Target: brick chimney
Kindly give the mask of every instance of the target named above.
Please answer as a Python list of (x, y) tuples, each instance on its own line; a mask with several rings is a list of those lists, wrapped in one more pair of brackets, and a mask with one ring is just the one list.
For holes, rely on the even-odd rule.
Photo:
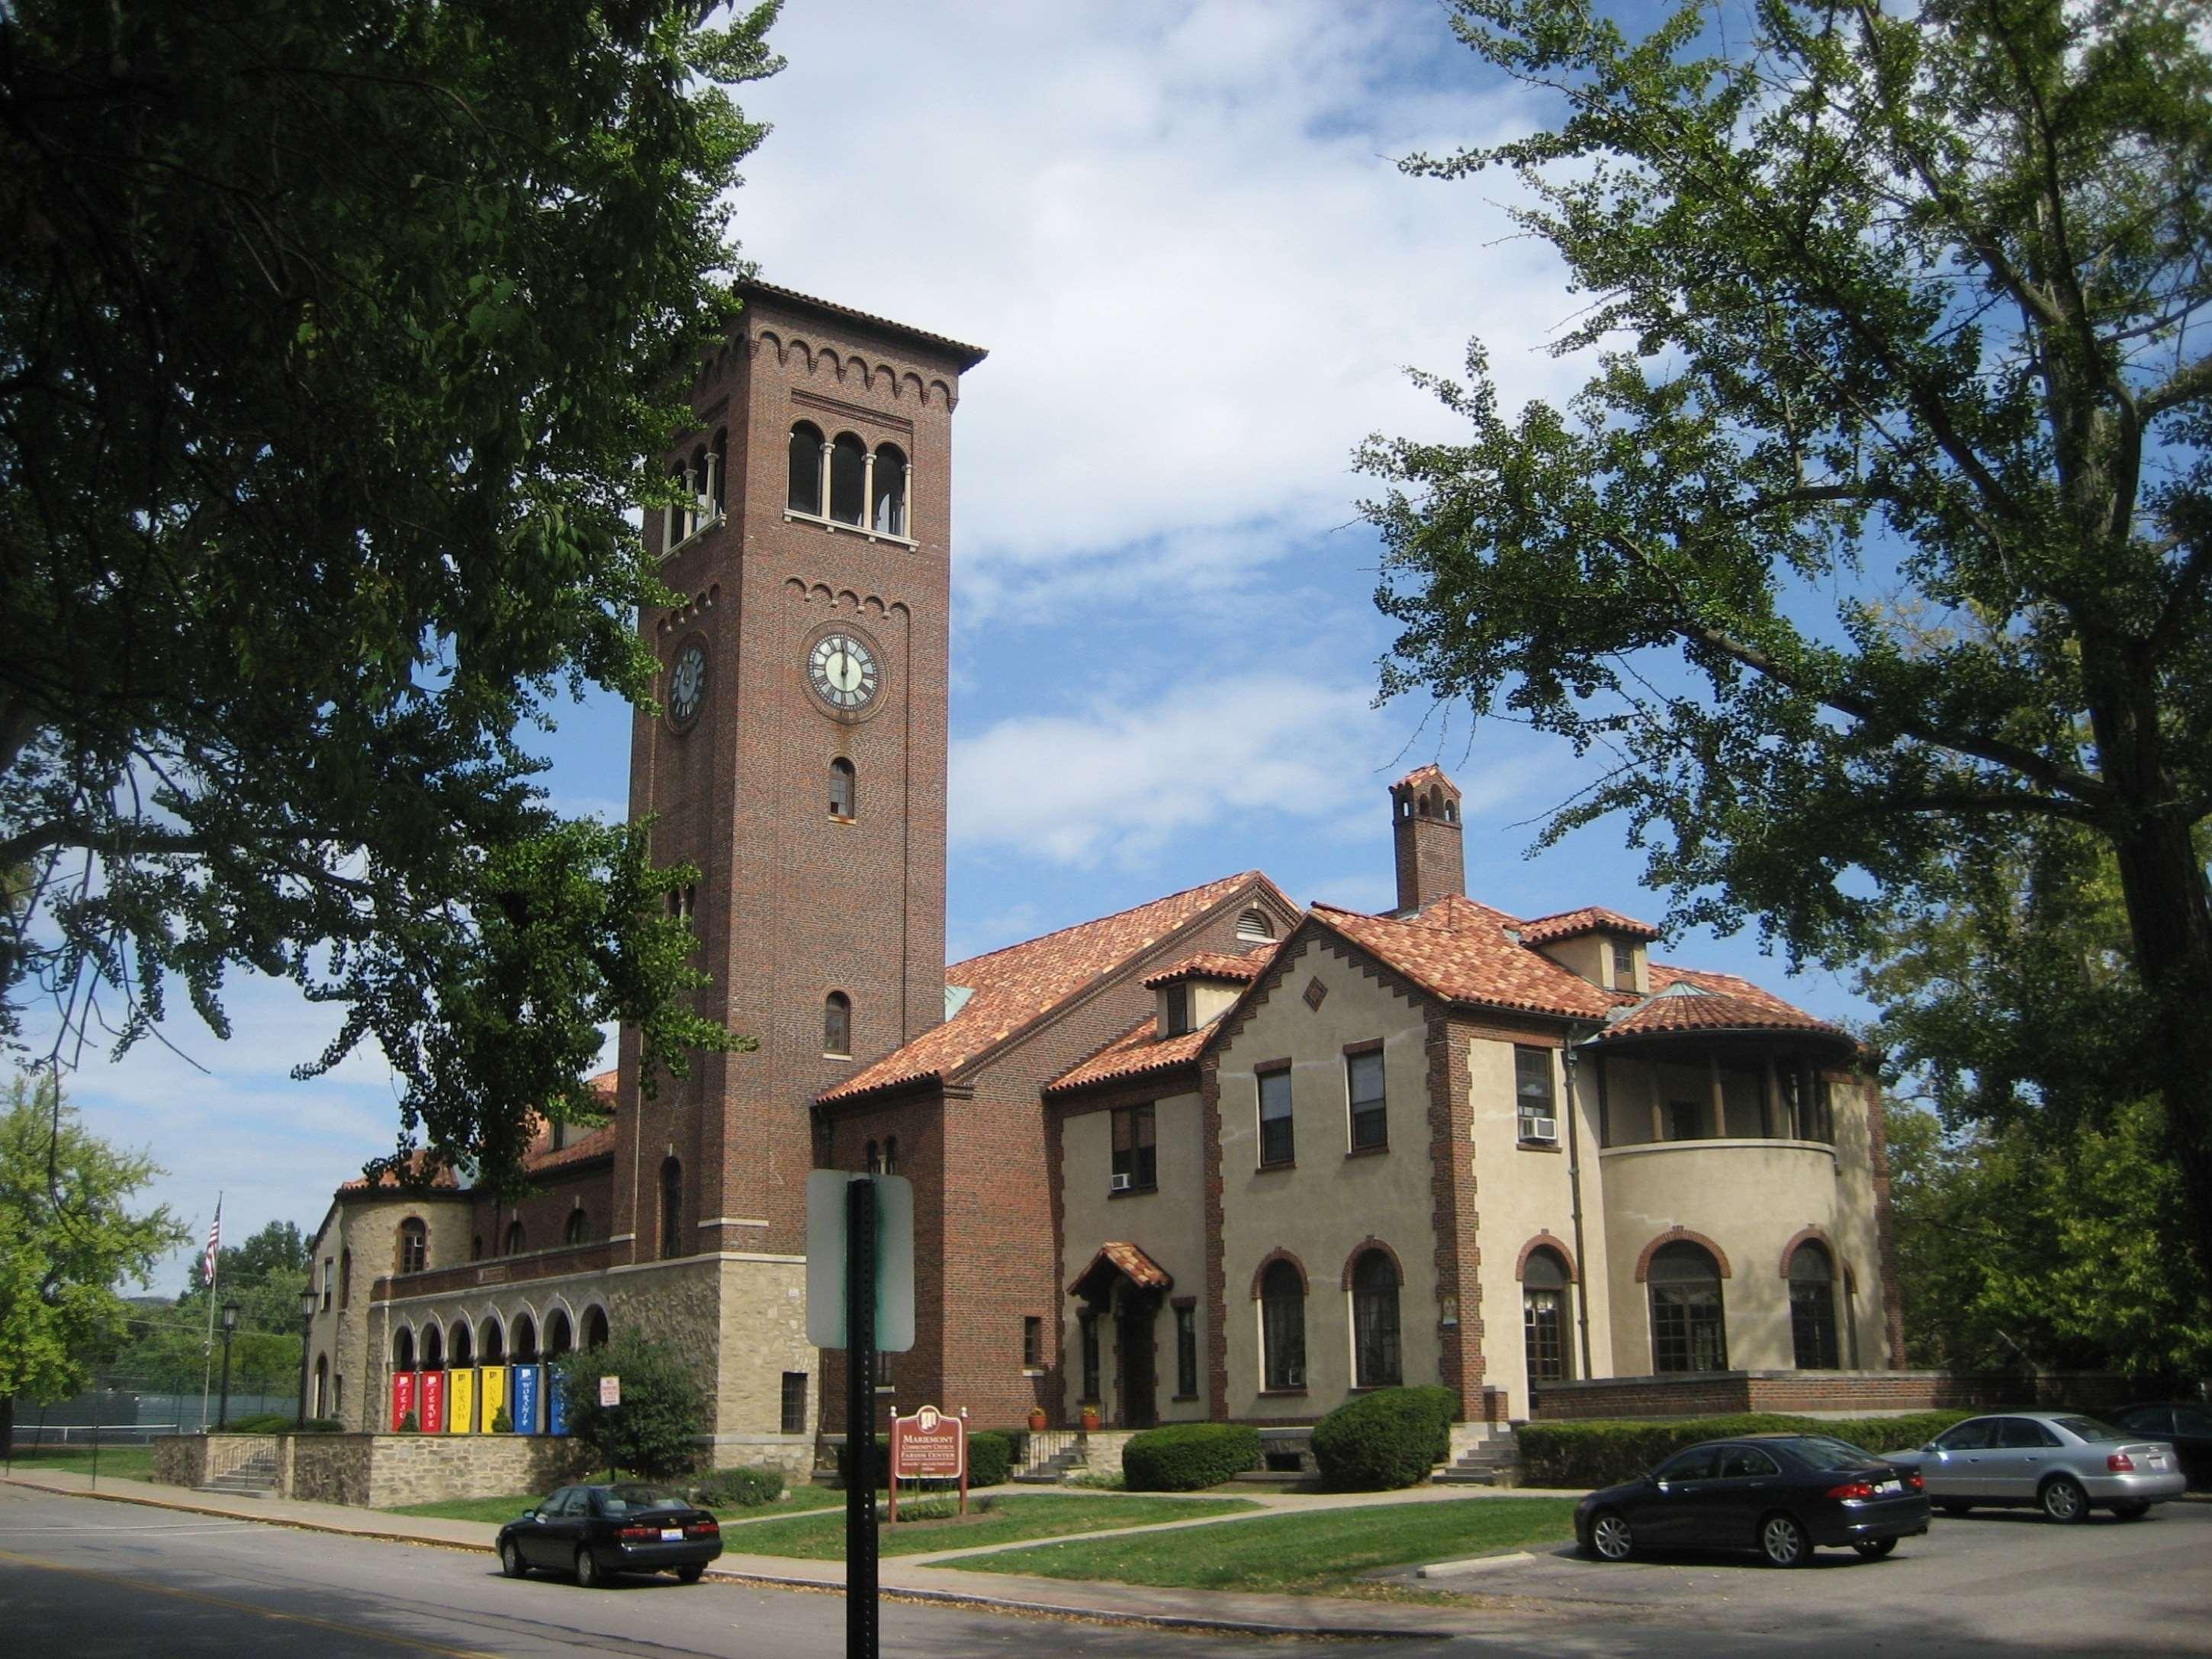
[(1391, 787), (1399, 915), (1411, 915), (1446, 895), (1463, 895), (1465, 884), (1460, 791), (1437, 767), (1431, 763), (1413, 770)]

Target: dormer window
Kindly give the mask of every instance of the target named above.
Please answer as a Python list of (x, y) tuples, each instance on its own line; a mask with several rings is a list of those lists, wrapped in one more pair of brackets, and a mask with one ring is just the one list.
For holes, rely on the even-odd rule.
[(1616, 939), (1612, 944), (1611, 950), (1614, 988), (1632, 993), (1637, 988), (1634, 944)]
[(1161, 994), (1161, 1036), (1167, 1037), (1186, 1034), (1193, 1029), (1192, 1012), (1192, 988), (1188, 981), (1163, 988)]

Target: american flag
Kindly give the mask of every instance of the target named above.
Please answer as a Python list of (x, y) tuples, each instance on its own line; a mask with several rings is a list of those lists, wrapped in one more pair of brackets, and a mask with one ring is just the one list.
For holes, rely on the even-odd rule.
[(215, 1281), (220, 1240), (220, 1223), (221, 1199), (219, 1198), (208, 1237), (203, 1259), (204, 1282), (211, 1287)]

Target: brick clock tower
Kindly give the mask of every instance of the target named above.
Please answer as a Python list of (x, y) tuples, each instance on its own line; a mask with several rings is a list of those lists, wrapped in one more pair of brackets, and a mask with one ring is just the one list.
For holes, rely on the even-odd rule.
[(786, 290), (748, 283), (733, 337), (702, 364), (691, 395), (696, 422), (668, 462), (700, 505), (649, 520), (646, 538), (682, 604), (640, 618), (661, 665), (659, 715), (635, 718), (630, 811), (656, 817), (655, 860), (696, 866), (698, 881), (684, 896), (713, 983), (699, 994), (703, 1011), (759, 1042), (755, 1053), (703, 1057), (690, 1078), (640, 1099), (635, 1034), (622, 1036), (611, 1237), (617, 1324), (679, 1343), (718, 1381), (712, 1412), (719, 1455), (763, 1436), (813, 1430), (820, 1403), (811, 1386), (793, 1402), (817, 1361), (804, 1329), (805, 1186), (815, 1160), (810, 1103), (856, 1068), (943, 1021), (951, 428), (961, 374), (983, 359), (981, 349)]

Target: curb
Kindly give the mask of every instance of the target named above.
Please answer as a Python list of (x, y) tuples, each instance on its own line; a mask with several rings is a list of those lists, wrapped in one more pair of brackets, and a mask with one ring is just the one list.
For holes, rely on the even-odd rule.
[(1531, 1552), (1523, 1550), (1498, 1554), (1462, 1559), (1425, 1565), (1418, 1569), (1415, 1576), (1423, 1579), (1478, 1572), (1491, 1568), (1528, 1562), (1537, 1559)]

